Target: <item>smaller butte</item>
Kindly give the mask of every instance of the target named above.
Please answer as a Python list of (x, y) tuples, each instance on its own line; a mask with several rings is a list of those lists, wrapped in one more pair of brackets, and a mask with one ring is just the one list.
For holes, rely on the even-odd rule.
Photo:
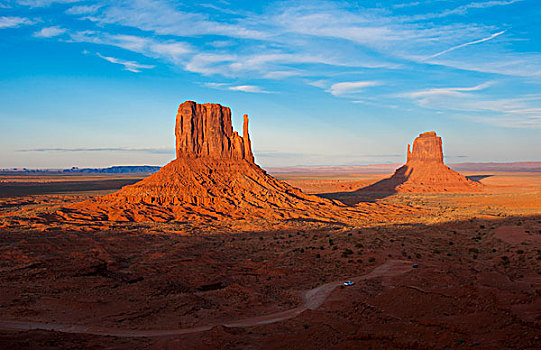
[(414, 193), (417, 192), (433, 192), (437, 193), (446, 192), (478, 192), (482, 190), (483, 185), (469, 179), (445, 165), (443, 159), (442, 139), (433, 131), (421, 133), (415, 140), (412, 148), (408, 144), (407, 153), (407, 160), (406, 164), (396, 170), (394, 174), (389, 178), (380, 181), (361, 190), (362, 192), (383, 193), (406, 192)]

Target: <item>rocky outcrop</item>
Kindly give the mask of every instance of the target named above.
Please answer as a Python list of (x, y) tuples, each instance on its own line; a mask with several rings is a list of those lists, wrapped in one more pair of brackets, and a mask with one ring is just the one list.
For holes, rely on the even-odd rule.
[(206, 103), (208, 104), (198, 104), (192, 101), (186, 101), (179, 106), (176, 118), (175, 134), (176, 138), (176, 152), (177, 158), (208, 158), (229, 159), (254, 161), (251, 148), (248, 132), (248, 116), (244, 114), (243, 138), (232, 128), (231, 111), (229, 107), (225, 107), (218, 104)]
[(434, 131), (431, 131), (420, 134), (414, 141), (413, 146), (413, 152), (410, 152), (410, 146), (408, 143), (407, 158), (407, 163), (411, 164), (414, 163), (428, 163), (432, 162), (439, 163), (443, 164), (443, 157), (442, 142), (441, 137), (438, 137)]
[(383, 193), (406, 192), (479, 192), (483, 186), (479, 183), (471, 180), (447, 167), (443, 161), (443, 150), (441, 137), (438, 137), (434, 131), (430, 131), (421, 134), (414, 140), (413, 149), (408, 144), (407, 153), (407, 160), (406, 164), (396, 170), (392, 177), (380, 181), (361, 190), (363, 192), (376, 192)]
[(65, 219), (72, 219), (100, 221), (166, 221), (248, 219), (305, 219), (332, 222), (351, 215), (340, 204), (315, 196), (307, 195), (286, 183), (276, 180), (255, 164), (248, 129), (248, 116), (244, 114), (243, 136), (232, 130), (231, 109), (217, 104), (198, 104), (189, 100), (180, 105), (177, 113), (175, 130), (177, 158), (162, 168), (156, 173), (133, 185), (126, 186), (117, 192), (91, 201), (87, 201), (61, 211), (57, 213)]

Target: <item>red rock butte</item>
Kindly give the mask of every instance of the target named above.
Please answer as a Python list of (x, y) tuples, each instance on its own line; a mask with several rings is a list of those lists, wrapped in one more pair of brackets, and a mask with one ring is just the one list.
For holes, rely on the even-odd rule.
[(414, 141), (412, 149), (408, 143), (407, 152), (407, 160), (406, 164), (396, 170), (394, 174), (389, 178), (380, 181), (363, 189), (362, 192), (379, 192), (383, 193), (404, 192), (478, 192), (482, 189), (482, 184), (471, 180), (446, 166), (443, 161), (443, 156), (442, 139), (433, 131), (421, 133)]
[(155, 221), (227, 219), (315, 219), (325, 221), (335, 221), (342, 207), (333, 201), (306, 194), (284, 182), (279, 181), (269, 175), (255, 163), (248, 131), (248, 116), (244, 114), (244, 124), (242, 137), (232, 128), (230, 108), (211, 103), (199, 104), (192, 101), (186, 101), (179, 106), (176, 121), (175, 133), (176, 139), (176, 158), (156, 173), (135, 184), (126, 186), (117, 192), (95, 199), (79, 203), (56, 212), (63, 220), (110, 221)]
[(254, 162), (248, 130), (248, 116), (244, 114), (243, 136), (241, 137), (237, 132), (232, 130), (231, 109), (217, 104), (198, 104), (192, 101), (186, 101), (180, 105), (177, 113), (175, 130), (176, 142), (176, 154), (177, 158), (212, 158), (240, 160), (245, 160), (252, 163)]

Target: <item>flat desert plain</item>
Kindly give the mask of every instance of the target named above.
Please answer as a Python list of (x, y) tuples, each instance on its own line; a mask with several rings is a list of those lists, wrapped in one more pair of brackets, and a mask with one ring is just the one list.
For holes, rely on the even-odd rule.
[[(391, 174), (318, 173), (282, 171), (273, 175), (307, 192), (366, 210), (366, 215), (362, 221), (317, 222), (308, 220), (221, 222), (167, 222), (153, 223), (113, 222), (82, 225), (48, 220), (48, 213), (66, 205), (111, 192), (138, 180), (143, 176), (111, 175), (2, 175), (0, 179), (0, 349), (247, 349), (406, 349), (485, 349), (508, 348), (535, 349), (541, 345), (541, 173), (493, 172), (462, 173), (486, 185), (479, 193), (406, 193), (382, 194), (357, 191)], [(347, 280), (355, 282), (351, 287), (342, 285)]]

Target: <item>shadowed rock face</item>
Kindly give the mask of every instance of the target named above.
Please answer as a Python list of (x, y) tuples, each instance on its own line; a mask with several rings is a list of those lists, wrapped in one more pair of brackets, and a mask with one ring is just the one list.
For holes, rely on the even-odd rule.
[(406, 164), (396, 170), (392, 177), (380, 181), (361, 190), (365, 192), (393, 193), (396, 192), (478, 192), (482, 186), (480, 183), (470, 180), (446, 166), (443, 162), (442, 139), (433, 131), (420, 134), (414, 141), (412, 152), (408, 144), (407, 153), (407, 160)]

